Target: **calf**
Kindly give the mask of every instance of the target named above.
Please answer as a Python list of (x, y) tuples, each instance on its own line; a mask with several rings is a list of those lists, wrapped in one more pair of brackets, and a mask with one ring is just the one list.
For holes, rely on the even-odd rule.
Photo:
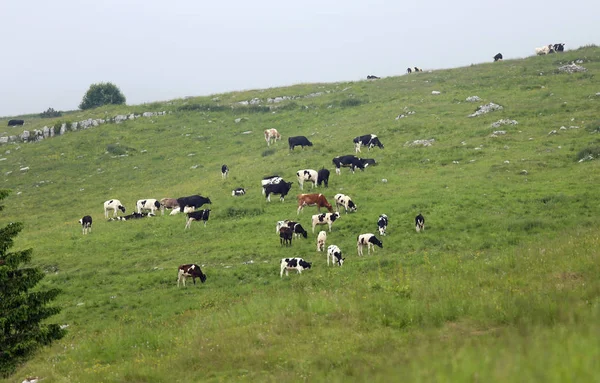
[(312, 232), (314, 233), (315, 226), (318, 225), (323, 225), (327, 224), (329, 227), (329, 232), (331, 232), (331, 229), (332, 223), (336, 221), (340, 216), (341, 215), (337, 212), (333, 213), (326, 213), (314, 215), (312, 217)]
[(84, 235), (90, 232), (91, 232), (92, 221), (92, 217), (88, 215), (87, 215), (78, 221), (82, 226), (83, 232)]
[(269, 184), (264, 187), (266, 198), (269, 203), (270, 201), (270, 194), (280, 194), (280, 201), (283, 202), (285, 197), (288, 193), (292, 186), (293, 182), (284, 182), (283, 179), (280, 183), (274, 184)]
[(292, 242), (293, 235), (293, 231), (290, 227), (286, 226), (284, 226), (279, 229), (280, 242), (280, 246), (281, 245), (291, 246)]
[(209, 209), (203, 209), (205, 210), (195, 211), (187, 213), (187, 217), (188, 217), (184, 230), (190, 228), (191, 222), (194, 221), (204, 221), (204, 226), (206, 226), (209, 216), (211, 210)]
[(186, 278), (191, 277), (195, 286), (195, 278), (199, 278), (203, 284), (206, 280), (206, 276), (201, 270), (200, 266), (193, 264), (187, 264), (179, 266), (178, 271), (177, 285), (179, 288), (180, 281), (182, 281), (185, 288), (186, 282)]
[(269, 147), (271, 143), (271, 140), (274, 144), (276, 141), (281, 139), (281, 136), (277, 129), (272, 128), (274, 129), (266, 129), (264, 132), (265, 139), (268, 145)]
[(374, 246), (378, 246), (383, 249), (383, 245), (381, 241), (375, 237), (375, 235), (371, 233), (362, 234), (357, 237), (357, 247), (359, 256), (363, 256), (363, 246), (367, 245), (368, 251), (369, 255), (372, 248), (374, 253), (375, 251)]
[(493, 58), (494, 58), (494, 62), (501, 61), (502, 61), (503, 57), (504, 56), (500, 53), (496, 54)]
[(342, 258), (342, 253), (338, 246), (334, 245), (330, 245), (328, 248), (327, 253), (327, 264), (329, 267), (329, 260), (331, 257), (332, 265), (338, 264), (340, 267), (343, 265), (345, 258)]
[[(171, 198), (164, 198), (160, 200), (161, 208), (161, 212), (163, 216), (165, 208), (168, 209), (179, 212), (179, 205), (177, 201), (177, 199)], [(170, 213), (173, 214), (173, 213), (174, 212)]]
[(317, 182), (317, 186), (321, 186), (323, 183), (326, 188), (328, 187), (328, 182), (330, 174), (330, 170), (323, 168), (318, 171)]
[(323, 194), (299, 194), (297, 197), (298, 203), (298, 207), (297, 214), (306, 206), (317, 206), (319, 213), (321, 207), (327, 208), (330, 213), (333, 212), (332, 206), (327, 200)]
[(145, 199), (141, 200), (138, 200), (136, 203), (137, 212), (140, 213), (144, 210), (149, 210), (151, 214), (155, 214), (158, 209), (161, 208), (161, 204), (158, 200), (154, 199)]
[(246, 193), (244, 188), (237, 188), (232, 191), (232, 196), (238, 196), (245, 195)]
[(115, 199), (110, 199), (112, 200), (105, 201), (104, 204), (104, 210), (105, 218), (109, 218), (109, 214), (108, 212), (109, 210), (113, 210), (113, 217), (117, 216), (117, 210), (121, 210), (124, 214), (126, 210), (126, 209), (121, 203), (119, 200)]
[(261, 182), (262, 188), (262, 194), (265, 195), (265, 189), (266, 185), (279, 183), (284, 180), (280, 177), (276, 175), (272, 176), (270, 176), (263, 178)]
[(386, 234), (387, 227), (388, 223), (388, 219), (387, 215), (383, 214), (382, 213), (379, 217), (377, 222), (378, 228), (380, 235), (385, 236)]
[(325, 249), (326, 241), (327, 237), (327, 233), (324, 231), (320, 231), (317, 238), (317, 251), (324, 251)]
[(348, 210), (355, 212), (357, 209), (357, 207), (353, 202), (349, 196), (342, 194), (336, 194), (334, 197), (336, 204), (336, 211), (340, 212), (339, 211), (339, 206), (343, 206), (345, 209), (346, 214)]
[(222, 178), (225, 179), (227, 178), (229, 170), (228, 166), (225, 164), (223, 164), (221, 168), (221, 170)]
[(12, 119), (8, 121), (8, 126), (22, 126), (24, 124), (24, 120), (20, 119)]
[(114, 217), (115, 218), (110, 218), (109, 221), (125, 221), (135, 219), (139, 219), (151, 216), (154, 216), (154, 214), (144, 213), (146, 212), (140, 213), (135, 212), (129, 215)]
[(420, 232), (422, 229), (424, 232), (424, 227), (425, 221), (423, 216), (421, 215), (423, 214), (420, 214), (415, 217), (415, 224), (416, 232)]
[(281, 261), (281, 266), (280, 277), (282, 277), (285, 270), (286, 276), (289, 276), (288, 270), (297, 270), (298, 274), (301, 274), (302, 270), (310, 269), (312, 264), (307, 262), (302, 258), (283, 258)]
[(312, 182), (311, 183), (313, 189), (316, 185), (318, 180), (318, 173), (316, 170), (310, 169), (302, 169), (304, 170), (300, 170), (296, 173), (299, 185), (301, 190), (303, 190), (303, 183), (306, 181)]
[(211, 204), (211, 200), (209, 198), (198, 195), (194, 195), (186, 197), (181, 197), (177, 199), (177, 202), (180, 208), (180, 211), (183, 212), (184, 207), (187, 206), (193, 206), (196, 210), (200, 207), (205, 204)]
[(293, 150), (295, 146), (302, 146), (303, 149), (305, 145), (306, 146), (313, 146), (312, 142), (311, 142), (304, 136), (297, 136), (293, 137), (289, 137), (288, 139), (289, 149)]
[(363, 171), (368, 164), (363, 161), (362, 159), (352, 155), (347, 155), (345, 156), (341, 156), (335, 157), (332, 161), (336, 168), (336, 174), (340, 175), (341, 171), (340, 170), (341, 167), (350, 167), (353, 173), (357, 167)]
[(382, 149), (384, 148), (384, 146), (376, 135), (372, 134), (365, 135), (359, 136), (353, 139), (355, 146), (355, 153), (361, 152), (361, 146), (366, 146), (369, 150), (375, 146), (376, 146)]

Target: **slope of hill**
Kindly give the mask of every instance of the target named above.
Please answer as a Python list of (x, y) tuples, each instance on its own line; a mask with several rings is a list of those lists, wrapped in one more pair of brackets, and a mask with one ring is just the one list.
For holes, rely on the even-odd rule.
[[(51, 320), (68, 326), (69, 334), (21, 367), (10, 381), (36, 374), (51, 382), (160, 382), (257, 380), (262, 381), (386, 381), (401, 375), (405, 381), (590, 381), (597, 373), (600, 297), (598, 161), (589, 159), (600, 155), (597, 75), (600, 71), (600, 48), (586, 47), (565, 53), (352, 83), (315, 84), (231, 93), (134, 106), (116, 106), (64, 115), (61, 122), (160, 110), (171, 112), (164, 116), (104, 125), (36, 143), (1, 145), (1, 187), (13, 190), (0, 217), (0, 227), (15, 219), (26, 224), (14, 248), (34, 248), (34, 262), (48, 273), (42, 284), (63, 289), (57, 301), (63, 311)], [(296, 215), (297, 183), (284, 202), (266, 203), (260, 187), (261, 177), (277, 174), (294, 183), (297, 169), (331, 169), (329, 189), (319, 189), (332, 203), (334, 193), (349, 194), (358, 206), (357, 213), (341, 214), (326, 242), (340, 246), (346, 258), (343, 268), (327, 267), (325, 254), (316, 252), (316, 235), (309, 229), (314, 207)], [(212, 198), (211, 216), (207, 226), (195, 223), (186, 231), (184, 215), (159, 216), (137, 221), (107, 222), (101, 206), (106, 199), (119, 198), (132, 213), (137, 199), (185, 196), (197, 193)], [(337, 177), (331, 161), (334, 156), (354, 153), (353, 137), (369, 133), (378, 134), (386, 149), (363, 150), (361, 156), (375, 159), (379, 165), (352, 174), (347, 168)], [(359, 258), (356, 252), (356, 236), (377, 230), (377, 217), (383, 212), (391, 219), (383, 248)], [(294, 240), (292, 247), (281, 247), (274, 226), (281, 219), (297, 219), (309, 232), (309, 238)], [(186, 263), (199, 263), (208, 277), (205, 284), (176, 288), (177, 266)], [(279, 278), (280, 259), (299, 255), (314, 265), (303, 274)], [(286, 139), (300, 134), (308, 137), (315, 146), (288, 151)], [(262, 132), (267, 128), (277, 128), (284, 139), (267, 148)], [(587, 72), (564, 74), (556, 68), (578, 59)], [(91, 234), (83, 236), (77, 220), (88, 213), (94, 220)], [(477, 117), (467, 117), (491, 101), (503, 108)], [(426, 231), (417, 235), (413, 225), (418, 212), (426, 217)], [(220, 168), (225, 162), (230, 168), (229, 179), (221, 180)], [(231, 189), (245, 187), (248, 195), (232, 198)], [(492, 128), (500, 119), (518, 122)], [(40, 128), (49, 121), (38, 121), (28, 129)], [(431, 146), (417, 145), (417, 140), (431, 140)], [(465, 101), (477, 95), (481, 102)]]

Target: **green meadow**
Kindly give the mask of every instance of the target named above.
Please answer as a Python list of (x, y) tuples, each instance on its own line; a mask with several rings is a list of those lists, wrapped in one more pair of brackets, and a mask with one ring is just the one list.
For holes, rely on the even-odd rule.
[[(590, 46), (564, 53), (355, 82), (307, 84), (71, 112), (53, 120), (25, 116), (25, 127), (6, 127), (7, 117), (0, 120), (6, 136), (49, 125), (134, 113), (166, 111), (166, 115), (105, 124), (37, 142), (0, 145), (0, 188), (12, 190), (0, 215), (0, 228), (16, 220), (26, 225), (11, 250), (33, 248), (33, 264), (47, 272), (39, 288), (57, 287), (63, 291), (53, 303), (63, 310), (49, 321), (68, 325), (66, 337), (41, 350), (4, 382), (20, 382), (27, 376), (40, 376), (45, 382), (319, 382), (598, 382), (600, 378), (600, 161), (600, 82), (600, 47)], [(329, 188), (318, 188), (331, 203), (336, 193), (350, 194), (359, 211), (342, 215), (328, 235), (327, 245), (338, 244), (346, 259), (342, 267), (327, 266), (325, 254), (316, 251), (316, 233), (311, 233), (312, 206), (297, 215), (296, 195), (300, 193), (295, 174), (300, 168), (330, 169)], [(183, 213), (123, 222), (104, 219), (103, 201), (117, 198), (133, 213), (137, 199), (187, 196), (194, 194), (211, 197), (211, 216), (206, 227), (195, 221), (187, 231)], [(354, 153), (354, 136), (376, 133), (386, 148), (363, 149), (360, 156), (375, 159), (379, 164), (353, 174), (346, 167), (336, 176), (332, 157)], [(375, 252), (358, 258), (355, 239), (362, 233), (377, 233), (377, 217), (384, 212), (389, 218), (388, 232)], [(269, 204), (261, 193), (260, 179), (276, 173), (295, 184), (283, 203), (275, 195)], [(294, 239), (292, 247), (281, 247), (274, 225), (282, 219), (298, 220), (309, 232), (308, 239)], [(206, 283), (177, 288), (177, 266), (197, 262), (207, 276)], [(279, 278), (281, 257), (302, 257), (313, 264), (311, 270)], [(289, 151), (286, 138), (306, 135), (315, 146)], [(277, 128), (284, 138), (268, 147), (262, 134), (266, 128)], [(561, 73), (558, 68), (577, 59), (587, 72)], [(473, 117), (467, 116), (491, 101), (504, 109)], [(94, 221), (90, 235), (83, 235), (78, 220), (89, 213)], [(425, 218), (425, 232), (416, 233), (413, 218), (421, 212)], [(490, 126), (501, 119), (516, 120), (517, 125)], [(246, 187), (246, 196), (231, 197), (232, 189)], [(221, 179), (221, 164), (230, 166), (229, 178)], [(433, 140), (431, 146), (412, 145), (417, 140)], [(469, 96), (480, 96), (480, 102), (466, 102)], [(268, 98), (290, 97), (274, 104)]]

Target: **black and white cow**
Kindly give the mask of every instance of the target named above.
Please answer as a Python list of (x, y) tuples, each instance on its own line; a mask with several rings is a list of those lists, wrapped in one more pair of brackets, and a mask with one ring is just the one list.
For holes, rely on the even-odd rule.
[(205, 204), (213, 204), (209, 198), (198, 195), (194, 195), (190, 196), (177, 198), (177, 202), (180, 208), (180, 212), (184, 212), (184, 208), (187, 206), (193, 207), (197, 209)]
[(241, 188), (237, 188), (232, 191), (232, 196), (241, 196), (246, 194), (246, 193), (245, 189), (240, 187)]
[(204, 226), (206, 226), (210, 213), (211, 209), (205, 209), (203, 210), (195, 211), (187, 213), (187, 222), (185, 226), (184, 230), (190, 228), (192, 220), (193, 221), (204, 221)]
[(372, 248), (374, 253), (375, 251), (374, 246), (378, 246), (383, 249), (383, 243), (371, 233), (365, 233), (367, 234), (362, 234), (357, 237), (357, 248), (359, 256), (363, 256), (363, 246), (367, 246), (368, 250), (369, 255)]
[(186, 282), (186, 278), (191, 277), (195, 286), (195, 278), (199, 278), (203, 284), (207, 278), (205, 274), (201, 270), (200, 266), (195, 264), (187, 264), (179, 266), (178, 271), (177, 285), (179, 288), (180, 281), (182, 281), (185, 288)]
[(269, 184), (264, 187), (267, 202), (270, 202), (270, 194), (280, 194), (280, 201), (283, 202), (285, 197), (288, 193), (292, 186), (293, 182), (286, 182), (282, 180), (280, 183), (273, 184)]
[(84, 235), (90, 232), (91, 232), (92, 222), (92, 217), (88, 215), (87, 215), (83, 217), (78, 221), (82, 226), (83, 232)]
[(500, 53), (496, 54), (493, 58), (494, 58), (494, 62), (500, 61), (503, 60), (503, 55)]
[(415, 217), (415, 224), (416, 232), (420, 232), (422, 229), (424, 232), (425, 222), (424, 218), (421, 213)]
[(315, 226), (318, 225), (323, 225), (327, 224), (329, 227), (329, 232), (331, 232), (331, 227), (333, 222), (334, 222), (340, 217), (340, 213), (336, 212), (334, 213), (329, 213), (317, 214), (312, 216), (312, 232), (314, 233)]
[(414, 71), (417, 72), (422, 72), (423, 70), (417, 67), (414, 67)]
[(302, 146), (303, 149), (305, 145), (306, 146), (313, 146), (312, 142), (311, 142), (304, 136), (297, 136), (293, 137), (289, 137), (288, 139), (289, 149), (293, 150), (295, 146)]
[(302, 258), (295, 257), (297, 258), (283, 258), (281, 261), (281, 266), (280, 277), (282, 277), (285, 270), (286, 276), (289, 276), (288, 270), (297, 270), (298, 274), (301, 274), (303, 270), (310, 269), (311, 267), (311, 263), (307, 262)]
[(381, 214), (379, 217), (377, 222), (378, 228), (380, 235), (385, 236), (386, 234), (387, 227), (388, 223), (388, 218), (386, 214)]
[(302, 226), (300, 223), (288, 220), (281, 220), (283, 221), (278, 221), (276, 225), (276, 233), (279, 233), (281, 228), (284, 227), (288, 227), (293, 230), (292, 231), (295, 237), (299, 237), (302, 236), (306, 239), (308, 234), (307, 232)]
[(558, 52), (562, 52), (564, 51), (564, 47), (565, 43), (559, 43), (557, 44), (553, 44), (553, 47), (554, 51)]
[(335, 266), (335, 264), (339, 265), (340, 267), (343, 265), (345, 258), (342, 258), (342, 252), (337, 245), (331, 245), (328, 247), (327, 254), (327, 264), (329, 267), (329, 261), (331, 257), (332, 265)]
[(114, 217), (115, 218), (110, 218), (109, 221), (125, 221), (129, 220), (145, 218), (146, 217), (151, 217), (155, 215), (144, 212), (140, 213), (135, 212), (129, 215)]
[(372, 134), (365, 135), (359, 136), (353, 139), (355, 146), (355, 153), (361, 152), (361, 146), (366, 146), (369, 150), (375, 146), (376, 146), (382, 149), (384, 148), (384, 146), (376, 135)]
[(317, 185), (318, 179), (318, 173), (316, 170), (310, 169), (301, 169), (296, 173), (299, 185), (301, 190), (303, 190), (303, 183), (306, 181), (311, 182), (312, 186), (311, 188), (313, 188)]
[(323, 183), (326, 188), (327, 188), (330, 174), (330, 170), (323, 168), (318, 171), (317, 184), (317, 186), (321, 186)]
[(8, 121), (8, 126), (22, 126), (24, 124), (24, 120), (20, 119), (12, 119)]
[(364, 171), (364, 167), (368, 166), (362, 159), (352, 155), (347, 155), (345, 156), (341, 156), (335, 157), (332, 161), (336, 168), (336, 174), (340, 175), (341, 172), (340, 167), (349, 167), (354, 174), (355, 169), (358, 168)]
[(293, 235), (293, 231), (290, 227), (286, 226), (284, 226), (279, 229), (280, 243), (280, 245), (291, 246), (292, 244)]
[(156, 211), (161, 208), (161, 204), (158, 200), (154, 199), (141, 199), (136, 202), (136, 209), (138, 213), (140, 213), (144, 210), (149, 210), (152, 214), (156, 214)]
[(282, 177), (276, 175), (265, 177), (261, 180), (262, 191), (262, 194), (265, 195), (265, 189), (266, 185), (279, 183), (284, 180), (283, 179)]
[(104, 204), (104, 210), (105, 218), (109, 218), (109, 210), (113, 210), (113, 217), (117, 216), (117, 211), (120, 210), (124, 213), (126, 212), (126, 208), (122, 205), (120, 201), (116, 199), (110, 199), (112, 200), (105, 201)]
[(227, 178), (229, 170), (228, 166), (225, 164), (223, 164), (221, 168), (221, 170), (222, 178), (225, 179)]
[(339, 207), (342, 206), (345, 208), (345, 212), (349, 211), (353, 212), (357, 211), (357, 207), (354, 203), (349, 196), (342, 194), (336, 194), (334, 197), (336, 205), (336, 209), (339, 213)]
[(373, 75), (368, 75), (367, 78), (369, 80), (380, 79), (380, 77)]

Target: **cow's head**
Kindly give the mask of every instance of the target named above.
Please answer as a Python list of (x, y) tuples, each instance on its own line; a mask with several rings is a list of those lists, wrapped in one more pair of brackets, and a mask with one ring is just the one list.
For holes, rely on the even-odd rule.
[(286, 191), (286, 192), (290, 190), (293, 184), (293, 182), (287, 182), (284, 184), (288, 186), (285, 187)]
[(126, 212), (126, 208), (124, 206), (120, 205), (119, 204), (118, 209), (119, 209), (124, 213)]
[(333, 222), (340, 217), (340, 213), (339, 212), (335, 212), (330, 215), (330, 221)]
[(357, 206), (354, 204), (352, 200), (349, 200), (348, 203), (348, 207), (351, 211), (355, 211), (357, 210)]
[(379, 239), (374, 236), (372, 236), (369, 240), (369, 242), (381, 248), (383, 248), (383, 244), (382, 243)]
[(305, 261), (302, 258), (299, 262), (299, 265), (305, 269), (310, 269), (311, 267), (311, 263), (309, 263)]
[(200, 273), (199, 277), (202, 283), (204, 283), (205, 282), (207, 278), (205, 274), (200, 271)]

